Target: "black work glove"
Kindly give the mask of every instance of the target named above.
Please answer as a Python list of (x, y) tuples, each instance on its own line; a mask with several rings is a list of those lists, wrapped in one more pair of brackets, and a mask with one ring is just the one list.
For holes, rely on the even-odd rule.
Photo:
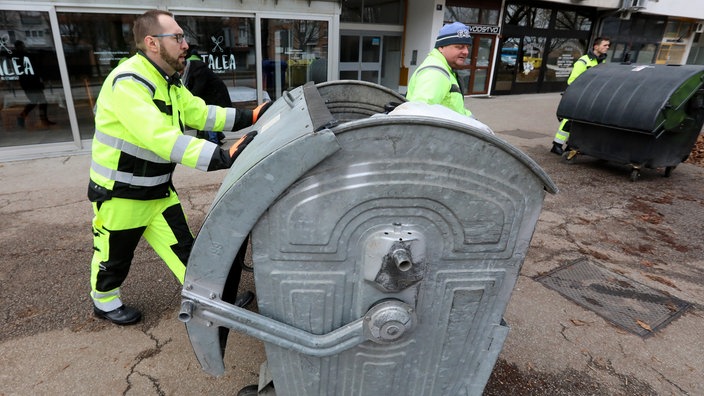
[(229, 151), (231, 164), (232, 164), (241, 153), (254, 138), (258, 133), (257, 131), (251, 131), (240, 138), (230, 147)]
[(272, 101), (268, 101), (261, 104), (254, 109), (252, 113), (252, 124), (256, 123), (256, 122), (261, 116), (265, 111), (269, 109), (273, 103)]
[(388, 114), (401, 104), (402, 103), (394, 102), (389, 102), (383, 106), (386, 114)]

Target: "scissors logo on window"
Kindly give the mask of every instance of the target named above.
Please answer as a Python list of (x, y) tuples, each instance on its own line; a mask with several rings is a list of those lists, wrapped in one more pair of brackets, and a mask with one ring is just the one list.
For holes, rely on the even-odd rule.
[(219, 45), (224, 41), (224, 37), (222, 36), (220, 36), (216, 38), (215, 36), (211, 36), (211, 39), (215, 45), (212, 50), (211, 52), (215, 52), (218, 48), (220, 52), (224, 52), (223, 48)]
[(12, 54), (12, 52), (7, 45), (9, 41), (9, 36), (7, 35), (3, 35), (5, 36), (0, 37), (0, 50), (3, 49), (5, 49), (6, 50), (8, 54)]

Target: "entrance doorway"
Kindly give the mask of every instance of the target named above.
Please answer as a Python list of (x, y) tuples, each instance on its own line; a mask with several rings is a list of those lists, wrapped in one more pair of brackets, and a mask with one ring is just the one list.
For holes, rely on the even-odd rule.
[(339, 73), (341, 79), (366, 81), (382, 85), (393, 90), (398, 90), (399, 84), (401, 57), (401, 34), (396, 34), (372, 32), (341, 32)]
[(474, 95), (487, 94), (489, 89), (489, 73), (492, 66), (493, 52), (496, 35), (472, 35), (473, 42), (470, 48), (470, 55), (467, 59), (466, 64), (466, 68), (457, 71), (464, 94), (469, 95)]

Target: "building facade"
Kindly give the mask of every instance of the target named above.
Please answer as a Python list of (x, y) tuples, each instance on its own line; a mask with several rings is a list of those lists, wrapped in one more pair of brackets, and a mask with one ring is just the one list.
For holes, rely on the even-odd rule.
[[(172, 11), (185, 32), (191, 50), (225, 81), (235, 106), (251, 107), (264, 100), (277, 99), (283, 92), (307, 82), (350, 79), (374, 82), (404, 93), (408, 79), (433, 46), (436, 35), (443, 23), (460, 21), (470, 26), (474, 40), (466, 67), (458, 72), (465, 95), (489, 95), (562, 91), (574, 61), (589, 49), (591, 40), (599, 34), (612, 38), (609, 60), (645, 63), (704, 64), (704, 4), (687, 0), (522, 0), (260, 0), (203, 0), (196, 3), (184, 0), (161, 0), (145, 6), (143, 1), (131, 0), (112, 2), (97, 0), (50, 1), (32, 0), (7, 0), (0, 3), (0, 111), (0, 161), (88, 151), (93, 133), (93, 106), (104, 78), (121, 60), (134, 54), (131, 26), (135, 17), (151, 7)], [(28, 78), (34, 78), (34, 88), (29, 88)]]

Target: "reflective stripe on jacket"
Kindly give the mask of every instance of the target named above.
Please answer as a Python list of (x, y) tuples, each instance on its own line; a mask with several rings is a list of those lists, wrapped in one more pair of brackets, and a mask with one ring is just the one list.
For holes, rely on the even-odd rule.
[(168, 196), (172, 173), (177, 163), (193, 168), (206, 171), (218, 146), (208, 141), (183, 134), (185, 123), (193, 128), (218, 131), (239, 129), (250, 125), (236, 109), (207, 106), (201, 99), (194, 96), (175, 78), (167, 77), (161, 70), (142, 54), (137, 54), (116, 67), (107, 77), (97, 98), (95, 121), (96, 129), (92, 144), (92, 160), (90, 174), (89, 197), (91, 201), (100, 201), (116, 197), (136, 199), (156, 199)]
[(579, 76), (588, 69), (606, 61), (604, 56), (602, 59), (597, 58), (591, 51), (586, 54), (580, 57), (574, 64), (572, 70), (568, 79), (567, 83), (570, 84)]
[(431, 104), (439, 104), (459, 113), (470, 117), (472, 113), (464, 107), (464, 96), (460, 89), (456, 74), (451, 68), (442, 54), (437, 48), (434, 48), (413, 74), (409, 82), (406, 98), (410, 101), (421, 102)]

